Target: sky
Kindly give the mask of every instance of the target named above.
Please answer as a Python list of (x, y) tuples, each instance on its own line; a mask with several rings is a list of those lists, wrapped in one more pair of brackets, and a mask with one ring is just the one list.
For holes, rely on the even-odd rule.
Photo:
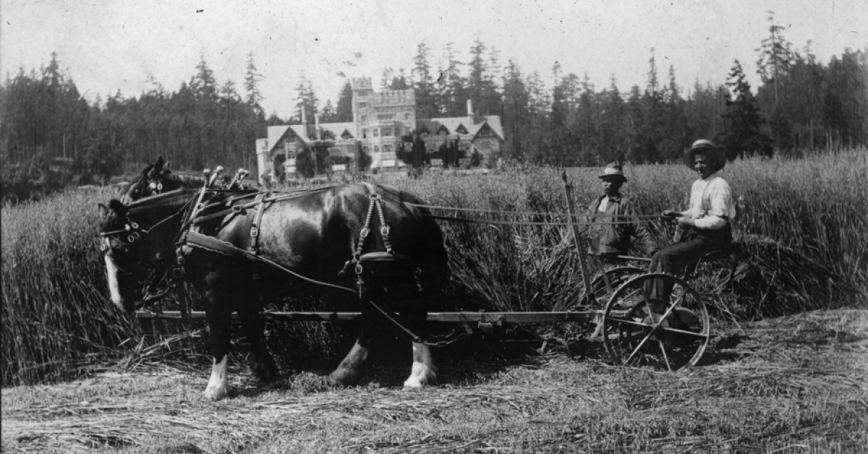
[(383, 68), (411, 70), (418, 45), (423, 41), (431, 50), (430, 64), (436, 69), (444, 47), (451, 42), (459, 61), (469, 62), (469, 50), (477, 38), (498, 51), (502, 65), (513, 58), (525, 75), (536, 71), (549, 89), (553, 84), (552, 67), (559, 61), (562, 74), (586, 75), (598, 89), (609, 86), (613, 75), (621, 92), (646, 84), (653, 47), (659, 79), (664, 84), (671, 64), (678, 84), (688, 91), (695, 82), (721, 84), (738, 58), (754, 87), (760, 82), (756, 73), (757, 49), (769, 32), (768, 12), (773, 10), (776, 24), (786, 27), (782, 35), (801, 51), (810, 40), (812, 52), (824, 63), (847, 48), (868, 48), (868, 0), (556, 0), (450, 0), (428, 1), (400, 0), (210, 0), (0, 0), (0, 76), (46, 67), (53, 52), (86, 99), (104, 98), (119, 91), (125, 96), (137, 96), (157, 82), (172, 92), (195, 74), (197, 64), (203, 56), (220, 85), (231, 79), (242, 94), (247, 58), (251, 51), (261, 77), (264, 111), (286, 118), (292, 114), (300, 75), (309, 79), (322, 103), (329, 98), (334, 105), (347, 77), (371, 77), (378, 88)]

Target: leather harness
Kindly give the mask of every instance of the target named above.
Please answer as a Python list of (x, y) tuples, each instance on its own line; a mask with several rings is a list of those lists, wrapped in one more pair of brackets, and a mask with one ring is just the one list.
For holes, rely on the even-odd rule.
[[(365, 301), (388, 320), (410, 336), (413, 341), (433, 346), (444, 346), (468, 335), (462, 330), (446, 336), (437, 336), (447, 340), (426, 341), (408, 329), (390, 313), (366, 297), (366, 264), (369, 269), (401, 269), (400, 273), (386, 273), (386, 276), (405, 275), (413, 275), (416, 289), (421, 293), (421, 269), (412, 258), (394, 251), (389, 238), (390, 228), (386, 222), (382, 204), (382, 197), (366, 184), (370, 201), (364, 223), (359, 235), (353, 257), (338, 274), (339, 277), (348, 277), (348, 270), (352, 269), (356, 276), (356, 290), (306, 277), (270, 259), (259, 254), (259, 240), (261, 223), (265, 210), (275, 202), (298, 197), (304, 193), (273, 195), (267, 192), (247, 194), (209, 205), (201, 206), (191, 214), (191, 218), (182, 223), (182, 231), (176, 244), (176, 252), (179, 272), (173, 272), (173, 277), (182, 278), (184, 261), (182, 250), (183, 245), (236, 258), (242, 258), (263, 263), (292, 275), (304, 281), (325, 287), (357, 294), (361, 301)], [(192, 226), (223, 217), (222, 225), (226, 225), (230, 219), (252, 207), (256, 209), (250, 229), (250, 243), (247, 249), (240, 248), (226, 241), (190, 230)], [(386, 251), (362, 253), (366, 240), (371, 232), (370, 223), (376, 208), (380, 224), (379, 232)], [(229, 205), (230, 208), (205, 215), (197, 215), (217, 205)], [(253, 196), (254, 201), (238, 205), (233, 204)], [(182, 314), (187, 313), (187, 308), (182, 306)]]

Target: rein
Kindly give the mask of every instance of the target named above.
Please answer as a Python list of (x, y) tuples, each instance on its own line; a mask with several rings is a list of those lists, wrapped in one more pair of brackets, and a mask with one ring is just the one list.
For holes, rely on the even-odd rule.
[[(428, 210), (438, 210), (460, 212), (486, 213), (517, 217), (521, 216), (536, 217), (543, 216), (560, 218), (575, 219), (575, 222), (567, 221), (525, 221), (491, 220), (461, 218), (454, 216), (445, 216), (426, 213), (425, 216), (433, 219), (464, 223), (503, 225), (548, 226), (569, 226), (574, 225), (585, 226), (605, 224), (610, 225), (648, 223), (659, 220), (660, 215), (632, 215), (628, 217), (632, 220), (625, 221), (591, 222), (577, 220), (587, 218), (587, 215), (575, 215), (553, 212), (533, 212), (511, 211), (502, 211), (468, 208), (456, 208), (432, 205), (427, 205), (404, 202), (405, 205)], [(598, 218), (622, 218), (626, 216), (617, 214), (612, 215), (600, 214), (594, 214)]]

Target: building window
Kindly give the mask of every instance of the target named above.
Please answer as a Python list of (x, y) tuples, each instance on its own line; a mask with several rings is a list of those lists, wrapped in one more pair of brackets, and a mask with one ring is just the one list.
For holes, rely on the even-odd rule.
[(387, 137), (392, 136), (392, 129), (390, 128), (381, 128), (381, 134), (383, 137)]
[(386, 121), (391, 120), (395, 117), (394, 116), (393, 114), (378, 114), (377, 117), (378, 121)]
[(372, 137), (376, 138), (379, 137), (379, 129), (377, 128), (373, 128), (372, 131)]
[(404, 113), (404, 119), (405, 121), (409, 121), (410, 119), (410, 113)]
[(379, 154), (380, 153), (380, 149), (378, 145), (377, 147), (375, 144), (374, 148), (374, 152), (375, 154)]
[(366, 115), (361, 115), (360, 118), (361, 118), (360, 122), (363, 124), (367, 123), (366, 122)]
[(392, 152), (392, 145), (390, 144), (387, 144), (383, 145), (383, 151), (384, 153), (388, 153)]

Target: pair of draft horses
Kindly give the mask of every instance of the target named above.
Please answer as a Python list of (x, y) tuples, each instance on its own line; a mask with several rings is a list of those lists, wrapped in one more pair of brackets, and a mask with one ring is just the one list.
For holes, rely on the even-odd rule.
[[(100, 231), (112, 303), (132, 313), (160, 294), (154, 289), (170, 275), (188, 282), (204, 297), (212, 342), (213, 367), (205, 395), (214, 401), (228, 396), (227, 369), (232, 313), (236, 311), (252, 350), (252, 370), (261, 381), (275, 378), (278, 370), (264, 343), (263, 328), (259, 313), (265, 299), (276, 296), (307, 295), (317, 291), (338, 299), (359, 299), (356, 287), (359, 279), (367, 279), (364, 256), (390, 262), (404, 274), (389, 274), (396, 285), (410, 282), (416, 296), (441, 287), (449, 272), (447, 256), (439, 226), (416, 205), (423, 202), (408, 193), (375, 184), (350, 184), (299, 193), (270, 195), (253, 191), (208, 189), (208, 181), (200, 188), (190, 187), (171, 173), (161, 158), (132, 183), (121, 200), (111, 200), (108, 205), (100, 205), (103, 217)], [(357, 382), (373, 336), (371, 305), (363, 304), (360, 335), (349, 353), (328, 378), (338, 385), (351, 385)], [(410, 330), (422, 334), (427, 313), (424, 304), (388, 301), (387, 295), (409, 293), (380, 291), (392, 282), (371, 279), (365, 285), (369, 298), (383, 304), (401, 303), (399, 312)], [(436, 373), (427, 344), (413, 341), (413, 366), (404, 386), (413, 389), (436, 383)]]

